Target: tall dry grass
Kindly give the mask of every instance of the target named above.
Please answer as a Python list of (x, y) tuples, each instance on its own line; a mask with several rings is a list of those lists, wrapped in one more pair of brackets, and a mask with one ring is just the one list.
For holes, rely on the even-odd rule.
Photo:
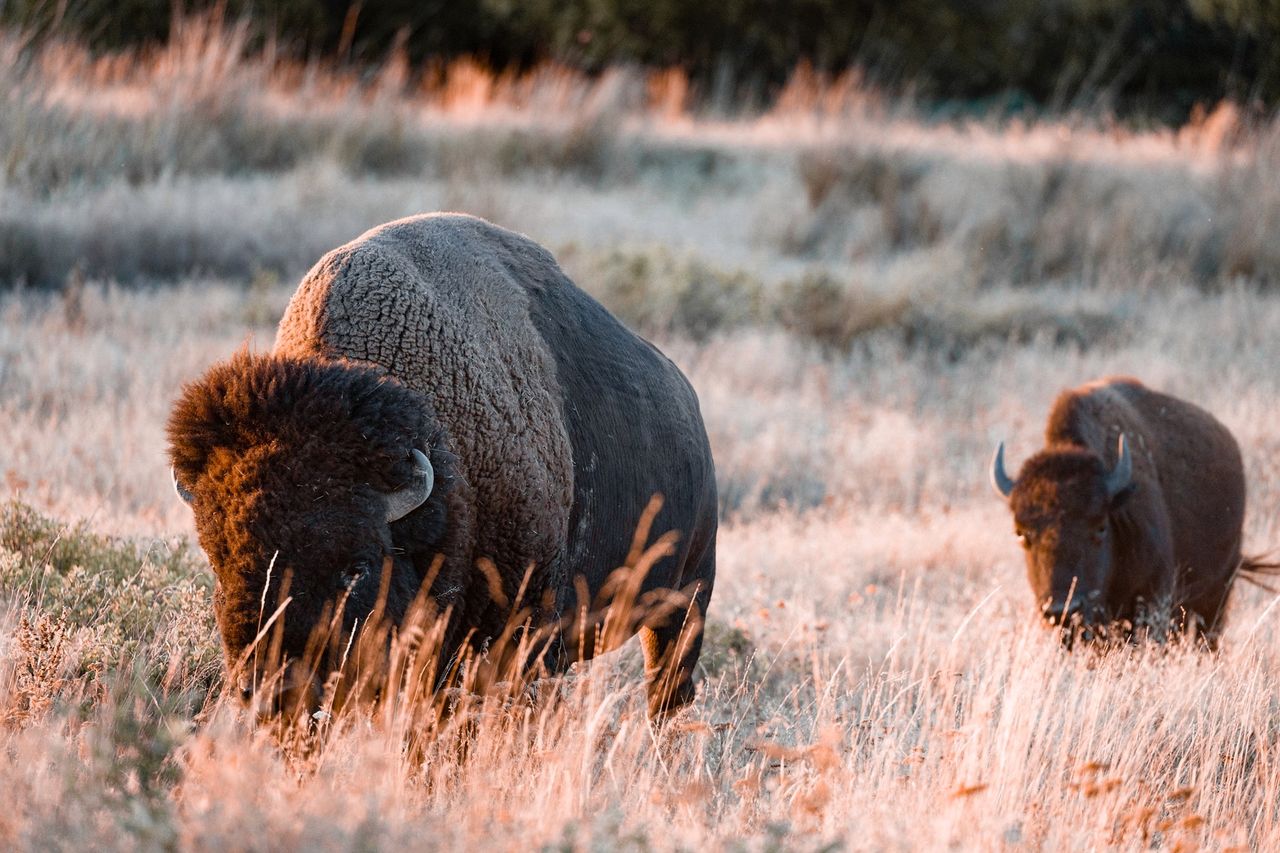
[[(96, 59), (66, 44), (29, 55), (12, 33), (0, 40), (0, 488), (0, 778), (6, 792), (0, 843), (7, 847), (691, 849), (1269, 849), (1280, 845), (1277, 700), (1280, 607), (1266, 590), (1237, 588), (1219, 654), (1171, 645), (1069, 656), (1035, 623), (1009, 518), (984, 481), (990, 447), (1005, 438), (1016, 461), (1036, 450), (1043, 418), (1058, 389), (1107, 373), (1127, 372), (1215, 411), (1241, 441), (1251, 491), (1245, 545), (1255, 552), (1279, 544), (1280, 445), (1274, 425), (1280, 382), (1280, 295), (1275, 294), (1276, 130), (1220, 112), (1182, 131), (1131, 132), (1066, 117), (1036, 124), (932, 124), (910, 105), (884, 103), (856, 82), (798, 77), (773, 113), (728, 117), (698, 111), (677, 75), (586, 80), (551, 69), (504, 77), (467, 64), (423, 73), (393, 62), (374, 79), (248, 51), (240, 31), (192, 25), (156, 55)], [(481, 213), (551, 245), (574, 277), (673, 356), (698, 389), (716, 457), (724, 522), (698, 703), (660, 734), (646, 723), (639, 650), (604, 657), (516, 702), (480, 697), (451, 734), (410, 743), (407, 708), (341, 718), (320, 750), (281, 749), (224, 694), (207, 568), (167, 476), (162, 425), (179, 384), (243, 344), (266, 349), (297, 274), (322, 252), (387, 218), (442, 207)]]
[[(57, 625), (18, 625), (3, 695), (19, 699), (52, 687), (56, 701), (28, 702), (6, 716), (4, 766), (14, 804), (2, 828), (9, 844), (225, 847), (551, 846), (568, 848), (758, 846), (920, 849), (1049, 847), (1142, 849), (1196, 845), (1266, 849), (1275, 842), (1276, 776), (1271, 608), (1251, 607), (1217, 657), (1179, 648), (1126, 648), (1105, 658), (1066, 654), (1035, 625), (1016, 616), (1023, 601), (986, 577), (944, 584), (947, 595), (919, 577), (885, 588), (869, 585), (833, 600), (796, 593), (744, 614), (740, 582), (721, 615), (751, 626), (725, 629), (713, 641), (704, 692), (694, 713), (657, 734), (646, 722), (635, 656), (596, 662), (530, 703), (472, 702), (462, 731), (450, 729), (406, 752), (402, 712), (344, 718), (320, 750), (305, 754), (277, 750), (269, 733), (248, 728), (231, 702), (211, 696), (203, 705), (179, 684), (149, 685), (134, 674), (81, 675)], [(795, 531), (775, 521), (749, 535), (802, 547), (825, 525), (811, 520)], [(132, 662), (145, 664), (167, 635), (161, 630)], [(864, 575), (825, 585), (826, 595), (866, 580)], [(731, 557), (725, 568), (750, 573)]]

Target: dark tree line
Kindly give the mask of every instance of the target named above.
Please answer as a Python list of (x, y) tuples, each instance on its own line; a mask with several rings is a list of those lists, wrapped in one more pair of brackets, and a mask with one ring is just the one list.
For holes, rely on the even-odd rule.
[[(552, 59), (591, 71), (613, 63), (684, 67), (701, 91), (728, 87), (737, 97), (767, 98), (800, 61), (831, 73), (857, 65), (875, 81), (893, 89), (908, 86), (926, 101), (969, 101), (1001, 98), (1005, 104), (1055, 108), (1093, 105), (1101, 96), (1121, 110), (1175, 117), (1195, 103), (1230, 97), (1271, 106), (1280, 101), (1280, 0), (717, 0), (182, 0), (175, 5), (186, 14), (221, 7), (228, 16), (248, 15), (260, 34), (273, 33), (294, 51), (359, 63), (378, 62), (400, 38), (414, 61), (474, 54), (501, 68)], [(111, 49), (165, 40), (176, 0), (0, 0), (0, 21), (24, 27), (37, 37), (54, 32), (75, 34), (97, 48)]]

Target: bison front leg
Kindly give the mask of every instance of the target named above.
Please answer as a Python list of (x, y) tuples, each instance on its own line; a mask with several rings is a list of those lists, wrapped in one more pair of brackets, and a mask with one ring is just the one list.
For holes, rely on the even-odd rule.
[(711, 595), (714, 573), (714, 557), (712, 552), (707, 554), (681, 597), (685, 605), (666, 614), (664, 618), (647, 623), (640, 628), (639, 634), (645, 661), (648, 712), (651, 719), (660, 723), (670, 715), (692, 702), (696, 694), (695, 672), (703, 641), (705, 616)]

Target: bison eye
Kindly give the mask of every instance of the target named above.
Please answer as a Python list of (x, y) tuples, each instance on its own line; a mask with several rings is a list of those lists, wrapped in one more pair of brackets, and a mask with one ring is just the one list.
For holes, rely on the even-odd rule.
[(342, 587), (346, 590), (350, 591), (366, 576), (369, 574), (371, 564), (366, 561), (361, 561), (354, 564), (343, 571), (340, 579)]

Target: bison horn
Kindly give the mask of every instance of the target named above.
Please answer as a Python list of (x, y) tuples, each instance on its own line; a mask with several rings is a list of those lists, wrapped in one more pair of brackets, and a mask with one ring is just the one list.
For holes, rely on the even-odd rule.
[(414, 476), (412, 484), (406, 488), (388, 495), (387, 502), (387, 522), (393, 522), (399, 520), (425, 502), (433, 489), (434, 479), (434, 470), (427, 456), (415, 447), (412, 451), (414, 463)]
[(991, 465), (990, 477), (993, 488), (1004, 498), (1009, 498), (1015, 484), (1013, 479), (1007, 474), (1004, 464), (1004, 443), (1000, 442), (995, 451)]
[(1125, 436), (1122, 432), (1118, 441), (1118, 458), (1115, 466), (1108, 474), (1105, 482), (1108, 498), (1114, 497), (1130, 485), (1132, 478), (1132, 459)]
[(176, 493), (186, 504), (190, 505), (193, 501), (194, 495), (181, 484), (176, 474), (176, 469), (171, 466), (171, 476), (174, 489)]

